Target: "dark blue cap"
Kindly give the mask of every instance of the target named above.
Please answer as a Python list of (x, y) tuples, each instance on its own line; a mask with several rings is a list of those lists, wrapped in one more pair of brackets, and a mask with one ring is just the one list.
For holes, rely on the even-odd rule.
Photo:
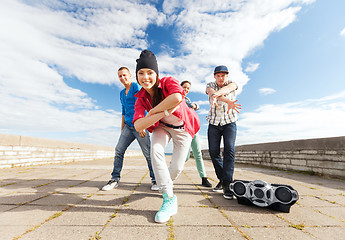
[(223, 72), (228, 74), (229, 72), (227, 67), (223, 65), (219, 65), (221, 66), (217, 66), (214, 70), (214, 74), (218, 73)]

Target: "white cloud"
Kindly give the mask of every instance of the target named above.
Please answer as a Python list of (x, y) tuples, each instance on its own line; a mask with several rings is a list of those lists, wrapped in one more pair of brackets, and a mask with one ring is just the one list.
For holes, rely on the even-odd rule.
[[(200, 106), (203, 105), (208, 105), (209, 107), (210, 104), (208, 100), (203, 101), (199, 100), (201, 101), (192, 101), (194, 102)], [(206, 97), (207, 99), (207, 96)]]
[(131, 69), (135, 69), (135, 61), (141, 49), (149, 47), (146, 30), (150, 24), (160, 26), (170, 24), (177, 28), (175, 34), (181, 44), (180, 49), (174, 50), (174, 56), (169, 55), (169, 48), (163, 53), (157, 54), (161, 73), (172, 75), (180, 80), (190, 80), (193, 84), (193, 91), (205, 92), (205, 82), (213, 81), (212, 71), (216, 65), (223, 64), (228, 66), (231, 79), (237, 82), (240, 88), (238, 94), (249, 79), (242, 69), (242, 60), (263, 44), (264, 40), (273, 32), (281, 30), (295, 20), (297, 14), (303, 4), (313, 2), (309, 0), (255, 1), (231, 0), (227, 1), (208, 0), (198, 1), (177, 0), (163, 1), (163, 12), (159, 12), (153, 5), (142, 1), (76, 0), (58, 1), (52, 0), (36, 1), (2, 0), (0, 4), (0, 20), (1, 24), (0, 45), (0, 93), (1, 103), (7, 105), (0, 110), (0, 128), (9, 131), (15, 129), (25, 131), (59, 131), (66, 132), (87, 131), (91, 132), (98, 131), (102, 132), (114, 126), (114, 121), (119, 120), (119, 114), (108, 110), (99, 110), (96, 101), (80, 90), (67, 86), (63, 77), (74, 77), (83, 82), (119, 85), (114, 76), (114, 68), (125, 65)]
[(109, 128), (117, 125), (116, 123), (121, 121), (121, 112), (115, 112), (111, 110), (102, 111), (90, 109), (80, 108), (73, 111), (59, 107), (38, 99), (32, 99), (22, 98), (1, 94), (0, 98), (2, 105), (0, 109), (0, 127), (13, 130), (21, 130), (25, 131), (27, 129), (34, 132), (37, 131), (50, 131), (52, 130), (58, 132), (78, 132), (96, 129)]
[[(13, 133), (35, 133), (39, 132), (43, 134), (51, 132), (83, 132), (106, 131), (111, 135), (115, 135), (117, 130), (114, 126), (119, 127), (120, 115), (109, 110), (99, 110), (95, 100), (91, 99), (87, 94), (78, 89), (70, 87), (64, 82), (64, 77), (75, 77), (81, 81), (93, 83), (110, 84), (119, 84), (114, 76), (114, 72), (117, 67), (124, 65), (134, 68), (135, 60), (140, 52), (138, 49), (147, 47), (145, 28), (150, 24), (162, 25), (165, 21), (165, 15), (159, 12), (151, 5), (125, 1), (45, 1), (29, 1), (3, 0), (0, 4), (0, 20), (1, 24), (0, 45), (0, 97), (2, 106), (0, 110), (0, 125), (4, 132)], [(109, 145), (109, 140), (104, 142), (100, 139), (98, 143)]]
[(341, 36), (345, 37), (345, 27), (340, 33)]
[(257, 143), (298, 139), (318, 138), (327, 137), (341, 136), (345, 135), (344, 121), (345, 117), (345, 91), (335, 95), (326, 97), (319, 99), (311, 99), (299, 102), (294, 102), (282, 104), (277, 104), (265, 105), (252, 112), (243, 113), (239, 115), (239, 120), (237, 124), (239, 128), (238, 132), (237, 145), (253, 143)]
[(245, 72), (251, 73), (255, 71), (256, 71), (259, 66), (259, 63), (248, 63), (247, 67), (245, 68)]
[(276, 92), (277, 91), (271, 88), (262, 88), (258, 90), (259, 93), (263, 95), (268, 95), (272, 94)]
[(15, 1), (1, 1), (1, 21), (6, 23), (2, 29), (1, 42), (4, 51), (17, 60), (21, 54), (28, 60), (40, 62), (47, 66), (51, 66), (65, 76), (75, 76), (81, 81), (107, 84), (114, 83), (113, 70), (115, 66), (121, 66), (125, 63), (134, 68), (135, 60), (139, 53), (138, 49), (147, 48), (145, 28), (151, 23), (159, 25), (164, 22), (164, 15), (158, 12), (153, 6), (136, 4), (125, 1), (115, 1), (111, 3), (107, 1), (72, 2), (74, 7), (79, 7), (77, 12), (68, 12), (60, 6), (56, 6), (53, 1), (45, 3), (50, 7), (36, 6), (31, 6)]
[(216, 65), (227, 65), (230, 71), (230, 76), (239, 86), (238, 94), (241, 92), (242, 88), (249, 80), (248, 76), (243, 72), (241, 64), (243, 59), (251, 54), (257, 48), (262, 46), (264, 41), (272, 32), (279, 31), (294, 21), (303, 4), (310, 3), (314, 1), (300, 1), (296, 0), (278, 1), (242, 1), (238, 0), (226, 1), (212, 1), (206, 0), (200, 1), (178, 0), (164, 1), (163, 8), (164, 12), (169, 16), (174, 16), (177, 34), (181, 43), (181, 57), (170, 57), (169, 55), (159, 56), (160, 64), (160, 68), (166, 73), (171, 74), (177, 78), (182, 80), (187, 79), (191, 81), (193, 85), (192, 91), (204, 92), (205, 82), (213, 81), (212, 71)]
[(199, 115), (208, 115), (209, 111), (209, 109), (204, 109), (202, 108), (198, 110), (197, 113)]

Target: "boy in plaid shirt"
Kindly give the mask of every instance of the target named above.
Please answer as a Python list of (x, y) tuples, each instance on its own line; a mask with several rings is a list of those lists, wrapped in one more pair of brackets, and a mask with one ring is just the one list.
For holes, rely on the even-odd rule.
[[(210, 105), (210, 110), (207, 119), (209, 123), (208, 132), (208, 137), (209, 153), (219, 182), (213, 191), (218, 192), (223, 191), (223, 197), (230, 200), (233, 199), (233, 195), (229, 188), (230, 183), (233, 181), (234, 166), (235, 160), (235, 142), (237, 129), (236, 125), (238, 109), (241, 109), (241, 105), (236, 103), (235, 94), (235, 90), (237, 90), (237, 84), (228, 80), (228, 70), (226, 66), (217, 66), (214, 71), (214, 77), (216, 81), (208, 83), (206, 89), (206, 93), (209, 97)], [(223, 161), (220, 152), (220, 145), (222, 136), (224, 144)]]

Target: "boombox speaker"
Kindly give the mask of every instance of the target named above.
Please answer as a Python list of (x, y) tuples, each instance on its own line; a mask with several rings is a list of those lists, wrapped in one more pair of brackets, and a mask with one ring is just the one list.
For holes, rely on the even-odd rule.
[(251, 181), (239, 180), (234, 180), (230, 185), (230, 190), (233, 192), (237, 199), (239, 204), (254, 205), (261, 207), (266, 207), (286, 213), (290, 212), (290, 207), (295, 204), (299, 197), (298, 192), (288, 185), (276, 184), (270, 184), (264, 181), (260, 180)]

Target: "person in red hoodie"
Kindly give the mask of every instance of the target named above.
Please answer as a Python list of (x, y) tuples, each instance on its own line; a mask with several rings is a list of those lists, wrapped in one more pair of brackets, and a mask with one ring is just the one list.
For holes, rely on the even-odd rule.
[[(136, 94), (137, 100), (135, 106), (135, 112), (133, 122), (136, 130), (141, 131), (145, 129), (152, 133), (151, 138), (151, 157), (152, 165), (158, 186), (163, 194), (163, 203), (160, 209), (155, 216), (155, 221), (159, 223), (163, 223), (169, 220), (171, 216), (177, 213), (177, 197), (173, 192), (173, 182), (183, 170), (184, 164), (193, 138), (200, 128), (200, 121), (195, 111), (188, 107), (184, 99), (184, 91), (177, 80), (172, 77), (164, 77), (159, 79), (159, 74), (157, 61), (155, 55), (150, 50), (145, 50), (141, 52), (139, 59), (137, 59), (136, 74), (137, 81), (142, 87), (140, 91)], [(172, 138), (173, 140), (173, 151), (169, 167), (168, 166), (165, 159), (165, 147)]]

